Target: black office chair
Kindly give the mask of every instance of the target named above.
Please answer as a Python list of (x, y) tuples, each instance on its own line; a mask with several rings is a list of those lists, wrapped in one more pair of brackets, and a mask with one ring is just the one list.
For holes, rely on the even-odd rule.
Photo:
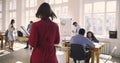
[(78, 44), (71, 44), (70, 53), (70, 57), (73, 58), (74, 62), (75, 63), (76, 63), (76, 61), (77, 59), (79, 63), (80, 63), (80, 60), (85, 60), (85, 53), (82, 45)]

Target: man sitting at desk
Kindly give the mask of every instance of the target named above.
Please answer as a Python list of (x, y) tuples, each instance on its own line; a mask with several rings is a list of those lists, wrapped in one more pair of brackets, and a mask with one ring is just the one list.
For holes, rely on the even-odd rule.
[[(85, 59), (86, 57), (85, 62), (85, 63), (89, 63), (90, 58), (91, 56), (91, 52), (86, 50), (86, 47), (94, 48), (96, 46), (92, 43), (94, 42), (91, 42), (88, 38), (84, 37), (85, 31), (85, 30), (81, 28), (79, 31), (79, 34), (72, 37), (70, 41), (70, 44), (79, 44), (83, 46), (83, 49), (86, 54), (85, 55)], [(73, 59), (75, 63), (77, 62), (75, 61), (77, 60)]]

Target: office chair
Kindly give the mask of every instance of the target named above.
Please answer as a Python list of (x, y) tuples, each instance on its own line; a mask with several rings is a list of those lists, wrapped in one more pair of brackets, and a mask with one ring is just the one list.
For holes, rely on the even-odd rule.
[(80, 63), (80, 60), (85, 60), (85, 53), (82, 45), (78, 44), (71, 44), (70, 53), (70, 57), (73, 58), (74, 63), (76, 63), (76, 60), (78, 60), (78, 63)]

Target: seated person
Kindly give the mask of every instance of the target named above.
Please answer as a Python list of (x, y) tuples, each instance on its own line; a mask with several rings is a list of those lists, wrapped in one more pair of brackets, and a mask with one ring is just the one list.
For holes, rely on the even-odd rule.
[[(72, 37), (70, 41), (70, 44), (79, 44), (83, 46), (83, 49), (85, 53), (85, 59), (86, 57), (85, 62), (85, 63), (89, 63), (90, 58), (91, 56), (91, 52), (86, 50), (86, 47), (92, 48), (96, 47), (95, 46), (92, 41), (91, 42), (88, 38), (84, 37), (85, 31), (85, 30), (81, 28), (79, 31), (79, 34)], [(72, 59), (74, 60), (74, 63), (76, 63), (76, 59)]]
[(94, 42), (99, 43), (99, 42), (91, 31), (88, 31), (87, 34), (87, 38)]

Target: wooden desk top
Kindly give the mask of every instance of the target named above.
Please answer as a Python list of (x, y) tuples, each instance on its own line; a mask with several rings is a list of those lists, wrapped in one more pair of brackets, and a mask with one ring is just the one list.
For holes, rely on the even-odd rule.
[(15, 36), (16, 40), (20, 41), (21, 42), (27, 42), (29, 38), (24, 36), (22, 37)]
[(0, 32), (0, 36), (5, 36), (5, 33), (4, 32)]
[[(94, 47), (95, 50), (98, 49), (102, 48), (104, 45), (104, 43), (94, 43), (95, 45), (95, 49)], [(70, 43), (64, 42), (62, 44), (63, 47), (70, 47)]]

